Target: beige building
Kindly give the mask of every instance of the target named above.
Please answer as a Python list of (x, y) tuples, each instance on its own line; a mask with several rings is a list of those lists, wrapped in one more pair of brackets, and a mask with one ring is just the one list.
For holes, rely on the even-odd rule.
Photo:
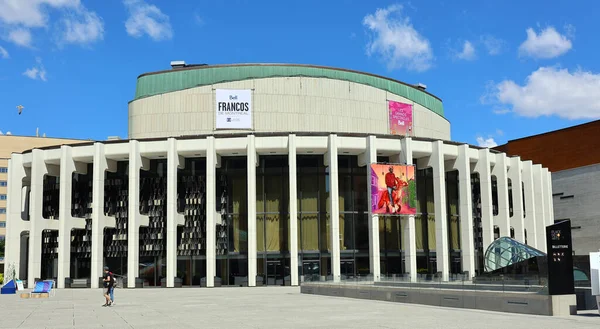
[[(297, 285), (307, 281), (396, 278), (417, 281), (423, 274), (444, 281), (473, 277), (484, 271), (483, 254), (497, 237), (509, 237), (545, 252), (545, 227), (553, 222), (550, 172), (541, 165), (487, 149), (451, 141), (450, 122), (445, 118), (442, 100), (419, 86), (368, 73), (330, 67), (284, 64), (191, 65), (174, 61), (171, 70), (143, 74), (138, 78), (135, 96), (129, 103), (129, 139), (49, 147), (13, 154), (10, 161), (6, 259), (30, 288), (38, 279), (55, 279), (58, 287), (100, 287), (103, 265), (123, 278), (123, 285), (131, 289), (147, 286), (191, 286), (202, 287), (280, 285)], [(414, 199), (410, 212), (382, 216), (373, 212), (387, 207), (372, 164), (406, 165), (406, 199)]]
[[(19, 153), (33, 148), (67, 144), (82, 142), (81, 140), (77, 140), (57, 138), (48, 138), (25, 136), (0, 135), (0, 239), (4, 241), (6, 234), (6, 208), (7, 204), (8, 168), (8, 162), (12, 153)], [(3, 255), (0, 259), (0, 272), (3, 272), (4, 263), (4, 259)]]

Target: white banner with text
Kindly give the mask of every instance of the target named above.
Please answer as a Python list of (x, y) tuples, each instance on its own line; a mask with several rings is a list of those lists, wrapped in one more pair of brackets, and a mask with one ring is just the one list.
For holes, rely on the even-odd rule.
[(216, 129), (252, 129), (252, 90), (240, 90), (216, 89)]

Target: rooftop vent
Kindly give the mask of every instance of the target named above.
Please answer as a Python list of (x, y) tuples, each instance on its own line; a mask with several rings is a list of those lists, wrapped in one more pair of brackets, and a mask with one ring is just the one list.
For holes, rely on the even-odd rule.
[(185, 61), (171, 61), (170, 66), (171, 64), (172, 69), (183, 68), (186, 66), (186, 65)]
[(424, 91), (424, 89), (425, 91), (427, 87), (426, 85), (422, 83), (418, 83), (416, 86), (416, 88)]
[(107, 139), (109, 141), (121, 140), (122, 139), (118, 136), (108, 136)]

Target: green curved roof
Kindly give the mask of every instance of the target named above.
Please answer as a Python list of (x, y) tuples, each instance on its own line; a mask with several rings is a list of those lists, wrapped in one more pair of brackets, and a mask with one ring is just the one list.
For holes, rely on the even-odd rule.
[(355, 71), (328, 67), (292, 64), (237, 64), (233, 65), (217, 65), (191, 66), (183, 68), (142, 74), (138, 77), (135, 96), (134, 100), (156, 95), (202, 86), (226, 82), (253, 79), (280, 77), (303, 77), (325, 78), (348, 81), (371, 86), (409, 99), (427, 108), (443, 117), (444, 113), (442, 101), (434, 95), (402, 82), (381, 76)]

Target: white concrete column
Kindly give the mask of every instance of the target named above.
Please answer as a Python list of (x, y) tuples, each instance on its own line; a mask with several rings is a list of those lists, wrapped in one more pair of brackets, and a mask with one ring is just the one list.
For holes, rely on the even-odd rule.
[(128, 288), (134, 288), (136, 279), (139, 275), (139, 254), (140, 226), (148, 226), (149, 222), (148, 216), (140, 215), (140, 169), (149, 170), (149, 161), (141, 156), (140, 151), (139, 141), (135, 140), (130, 140), (129, 145), (130, 149), (129, 158), (128, 215), (128, 240), (127, 259), (128, 267), (127, 272)]
[(546, 225), (552, 225), (554, 224), (553, 201), (552, 181), (552, 177), (551, 173), (548, 168), (544, 168), (544, 174), (546, 178), (546, 200), (547, 202), (545, 204), (547, 208), (547, 220)]
[(498, 215), (494, 217), (496, 225), (498, 225), (500, 232), (500, 236), (506, 236), (510, 237), (510, 214), (509, 205), (507, 163), (509, 160), (504, 153), (494, 155), (496, 158), (496, 163), (492, 171), (492, 175), (496, 176), (498, 201)]
[(523, 167), (522, 174), (524, 186), (525, 204), (525, 216), (524, 220), (525, 224), (525, 230), (527, 231), (527, 235), (528, 245), (537, 248), (538, 247), (536, 223), (535, 198), (534, 185), (533, 166), (532, 161), (528, 160), (523, 162)]
[[(405, 266), (411, 282), (417, 282), (417, 263), (416, 233), (415, 216), (411, 215), (406, 218), (406, 223), (403, 228), (402, 236), (405, 241), (404, 247), (407, 248), (404, 250)], [(401, 140), (401, 162), (411, 165), (413, 164), (412, 139), (410, 137), (406, 137)], [(415, 181), (416, 179), (416, 171), (415, 173)]]
[(174, 138), (168, 138), (167, 165), (167, 231), (166, 238), (167, 242), (166, 251), (166, 260), (167, 264), (166, 283), (167, 288), (174, 287), (175, 278), (177, 274), (177, 229), (178, 225), (185, 225), (185, 220), (183, 214), (178, 213), (177, 208), (177, 196), (178, 174), (178, 169), (183, 169), (185, 165), (185, 158), (179, 155), (177, 149), (177, 140)]
[[(373, 199), (368, 194), (368, 206), (370, 217), (368, 220), (369, 242), (369, 248), (370, 270), (374, 281), (379, 281), (381, 272), (380, 267), (380, 252), (379, 229), (379, 216), (371, 213)], [(377, 141), (375, 136), (367, 136), (367, 147), (365, 153), (359, 157), (359, 166), (365, 165), (367, 168), (367, 177), (371, 177), (370, 170), (371, 172), (370, 163), (377, 163)], [(370, 192), (370, 181), (367, 186)]]
[(28, 209), (25, 209), (25, 217), (22, 213), (22, 206), (27, 196), (22, 194), (23, 182), (27, 174), (22, 162), (22, 154), (12, 154), (11, 158), (8, 162), (8, 169), (9, 167), (7, 190), (8, 193), (6, 219), (5, 258), (4, 263), (5, 282), (9, 275), (8, 270), (8, 266), (14, 266), (15, 274), (18, 279), (21, 267), (21, 233), (29, 229), (29, 223), (23, 220), (24, 217), (26, 218)]
[(288, 154), (289, 176), (289, 206), (290, 212), (289, 235), (289, 239), (291, 282), (292, 286), (298, 286), (298, 214), (297, 181), (297, 167), (296, 136), (292, 133), (288, 138)]
[(71, 251), (71, 231), (75, 228), (81, 229), (85, 228), (85, 220), (80, 218), (72, 218), (72, 176), (74, 172), (85, 174), (87, 173), (87, 166), (82, 163), (77, 163), (73, 160), (72, 153), (72, 147), (64, 145), (61, 148), (60, 170), (59, 211), (59, 221), (58, 244), (59, 248), (58, 261), (57, 288), (65, 288), (65, 278), (70, 277)]
[(478, 151), (479, 158), (475, 166), (475, 171), (479, 173), (481, 197), (481, 215), (482, 229), (483, 251), (484, 253), (494, 239), (492, 192), (491, 176), (490, 157), (489, 149), (485, 148)]
[(215, 146), (215, 139), (212, 135), (207, 138), (206, 169), (206, 287), (214, 287), (214, 280), (216, 272), (216, 230), (215, 226), (216, 204), (216, 176), (217, 156)]
[(340, 245), (339, 222), (339, 207), (338, 162), (337, 135), (329, 135), (328, 147), (328, 151), (325, 155), (325, 165), (329, 167), (330, 197), (329, 209), (330, 211), (330, 223), (331, 259), (333, 282), (340, 282)]
[(257, 261), (257, 229), (256, 200), (256, 168), (258, 164), (258, 157), (256, 153), (255, 139), (255, 135), (249, 135), (247, 145), (247, 180), (248, 220), (248, 286), (252, 287), (256, 285)]
[(469, 151), (469, 146), (465, 144), (458, 146), (458, 157), (455, 166), (459, 173), (459, 205), (460, 227), (460, 238), (461, 258), (462, 272), (468, 272), (469, 277), (466, 279), (472, 279), (475, 275), (475, 255), (474, 244), (473, 221), (471, 178), (471, 171)]
[(513, 211), (513, 215), (511, 219), (511, 223), (514, 229), (515, 233), (514, 239), (525, 244), (525, 237), (524, 233), (525, 225), (523, 208), (522, 171), (522, 163), (520, 157), (512, 157), (510, 160), (509, 178), (511, 179), (512, 187)]
[(536, 228), (537, 244), (536, 248), (541, 251), (546, 252), (546, 215), (545, 197), (544, 192), (546, 191), (545, 186), (545, 181), (542, 167), (539, 163), (533, 166), (534, 189), (535, 199), (534, 207), (536, 215), (536, 220), (535, 224)]
[(92, 245), (91, 260), (91, 288), (99, 288), (99, 279), (103, 273), (104, 229), (107, 227), (115, 228), (115, 218), (106, 216), (104, 210), (105, 188), (105, 177), (106, 171), (117, 172), (117, 165), (116, 161), (105, 158), (105, 147), (103, 143), (94, 143), (94, 149), (92, 195), (92, 232), (91, 241)]
[(442, 141), (434, 141), (432, 147), (432, 153), (429, 161), (433, 171), (433, 184), (435, 205), (434, 206), (436, 233), (436, 249), (437, 271), (442, 273), (442, 281), (448, 281), (450, 272), (449, 265), (448, 227), (447, 216), (446, 187), (444, 153), (444, 145)]
[(41, 275), (42, 233), (44, 225), (43, 212), (43, 184), (44, 176), (48, 171), (46, 164), (45, 164), (43, 151), (35, 148), (32, 152), (31, 181), (30, 213), (29, 244), (28, 271), (27, 283), (28, 288), (33, 288), (35, 284), (34, 280)]

